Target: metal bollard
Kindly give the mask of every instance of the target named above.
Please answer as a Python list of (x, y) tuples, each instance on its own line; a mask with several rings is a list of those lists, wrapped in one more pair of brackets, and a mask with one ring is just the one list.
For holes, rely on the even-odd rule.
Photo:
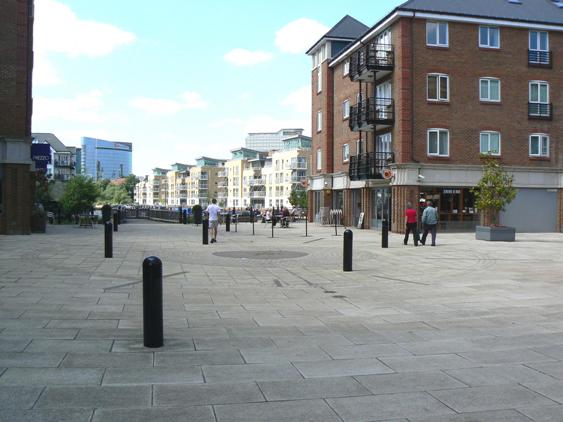
[(335, 236), (338, 236), (337, 227), (337, 216), (336, 209), (334, 215), (333, 219), (334, 217), (334, 222)]
[(270, 237), (274, 238), (274, 227), (276, 223), (275, 217), (272, 214), (271, 221), (272, 225), (271, 223), (272, 236)]
[(237, 215), (235, 219), (235, 232), (238, 232), (238, 220), (239, 216)]
[(163, 301), (162, 278), (162, 261), (157, 257), (151, 256), (144, 259), (143, 264), (143, 323), (144, 347), (157, 348), (163, 346)]
[(114, 232), (118, 232), (118, 228), (119, 220), (118, 222), (119, 217), (117, 213), (114, 213), (113, 216), (113, 230)]
[(230, 232), (231, 215), (230, 214), (226, 214), (225, 219), (225, 230), (226, 232)]
[(104, 223), (111, 220), (112, 208), (109, 204), (106, 204), (102, 206), (102, 219), (103, 223)]
[(305, 222), (305, 237), (308, 237), (308, 215), (306, 215)]
[(202, 222), (202, 233), (203, 239), (202, 237), (203, 243), (203, 245), (207, 245), (208, 244), (209, 232), (209, 220), (207, 219), (203, 219)]
[(382, 244), (382, 248), (388, 248), (388, 232), (389, 230), (388, 223), (387, 219), (383, 219), (382, 222), (382, 232), (381, 236)]
[(182, 224), (183, 222), (183, 212), (182, 207), (178, 207), (178, 210), (179, 224)]
[(353, 244), (353, 232), (349, 229), (344, 230), (344, 238), (343, 261), (343, 271), (348, 272), (352, 271)]
[(252, 217), (251, 215), (252, 221), (252, 234), (254, 237), (255, 233), (255, 226), (254, 228), (255, 220), (255, 216), (256, 218), (254, 211), (252, 211)]
[(104, 231), (104, 240), (105, 258), (112, 258), (113, 256), (112, 232), (112, 225), (111, 221), (107, 221), (105, 224)]

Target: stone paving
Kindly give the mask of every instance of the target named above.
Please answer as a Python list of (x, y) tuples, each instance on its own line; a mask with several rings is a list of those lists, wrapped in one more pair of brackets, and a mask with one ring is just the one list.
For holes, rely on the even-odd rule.
[[(471, 234), (438, 234), (438, 247), (403, 246), (401, 236), (391, 235), (389, 249), (381, 249), (378, 233), (354, 230), (354, 272), (342, 273), (342, 236), (335, 236), (332, 228), (309, 225), (310, 237), (304, 237), (304, 222), (276, 231), (272, 240), (270, 228), (258, 223), (253, 237), (250, 224), (240, 224), (237, 232), (225, 233), (221, 225), (218, 244), (201, 245), (201, 227), (130, 221), (115, 233), (114, 259), (103, 259), (103, 230), (50, 225), (45, 235), (0, 238), (0, 422), (164, 421), (168, 422), (331, 421), (475, 422), (563, 421), (563, 234), (519, 234), (513, 244), (476, 242)], [(164, 263), (164, 348), (143, 348), (141, 262), (148, 255), (159, 255)]]

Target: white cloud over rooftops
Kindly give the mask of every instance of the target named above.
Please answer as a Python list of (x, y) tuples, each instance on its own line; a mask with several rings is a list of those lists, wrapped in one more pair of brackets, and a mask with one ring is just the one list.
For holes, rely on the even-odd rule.
[(290, 22), (276, 32), (275, 40), (275, 44), (282, 52), (294, 54), (302, 54), (306, 52), (308, 48), (312, 46), (316, 41), (331, 29), (316, 20), (314, 20), (307, 18), (301, 18)]
[(130, 101), (130, 106), (150, 114), (159, 115), (173, 115), (185, 110), (194, 109), (203, 109), (207, 108), (208, 104), (201, 96), (199, 93), (189, 91), (182, 94), (178, 100), (172, 99), (153, 98), (145, 97), (138, 97)]

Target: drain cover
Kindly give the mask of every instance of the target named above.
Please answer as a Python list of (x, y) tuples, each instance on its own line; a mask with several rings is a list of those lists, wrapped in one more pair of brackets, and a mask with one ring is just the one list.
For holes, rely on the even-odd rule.
[(303, 257), (308, 255), (307, 253), (294, 251), (284, 251), (281, 250), (277, 251), (232, 251), (216, 252), (212, 254), (220, 257), (232, 258), (259, 259), (270, 260), (287, 259), (298, 258)]

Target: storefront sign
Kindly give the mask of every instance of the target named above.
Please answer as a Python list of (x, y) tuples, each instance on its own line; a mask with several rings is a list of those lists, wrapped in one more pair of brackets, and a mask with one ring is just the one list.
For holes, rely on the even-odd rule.
[(31, 159), (34, 161), (36, 170), (47, 170), (47, 165), (51, 163), (51, 148), (49, 144), (31, 144)]

